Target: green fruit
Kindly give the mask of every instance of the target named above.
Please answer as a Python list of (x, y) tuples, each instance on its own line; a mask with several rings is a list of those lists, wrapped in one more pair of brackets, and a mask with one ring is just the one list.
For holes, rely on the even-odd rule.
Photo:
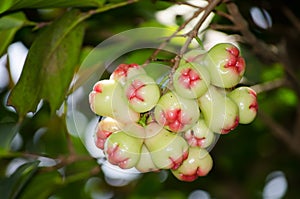
[(134, 137), (143, 139), (151, 137), (159, 133), (162, 128), (159, 124), (155, 122), (147, 123), (146, 122), (145, 126), (141, 124), (132, 122), (127, 122), (129, 123), (122, 123), (122, 126), (119, 127), (123, 130), (121, 131), (123, 131), (129, 135)]
[(94, 85), (93, 90), (89, 95), (89, 101), (92, 111), (99, 115), (113, 118), (121, 122), (128, 122), (135, 121), (135, 122), (139, 120), (139, 114), (132, 110), (128, 105), (124, 97), (124, 90), (118, 82), (114, 80), (101, 80)]
[(228, 95), (238, 106), (239, 110), (240, 121), (238, 121), (242, 124), (248, 124), (252, 122), (255, 118), (257, 114), (258, 106), (257, 101), (257, 97), (256, 92), (252, 89), (248, 87), (239, 87), (230, 92)]
[(209, 153), (204, 149), (203, 149), (196, 147), (190, 147), (189, 149), (189, 153), (188, 157), (182, 164), (178, 169), (172, 170), (171, 170), (174, 176), (180, 180), (190, 182), (196, 180), (199, 176), (203, 176), (207, 175), (212, 168), (213, 164), (213, 161)]
[(134, 63), (130, 64), (120, 64), (114, 71), (109, 78), (117, 81), (121, 84), (124, 85), (127, 81), (129, 79), (137, 75), (146, 74), (145, 70), (139, 65)]
[(111, 164), (116, 165), (123, 169), (128, 169), (134, 167), (138, 162), (140, 158), (141, 148), (142, 148), (143, 140), (138, 138), (132, 137), (125, 133), (126, 132), (119, 131), (114, 133), (109, 136), (105, 143), (104, 149), (107, 159)]
[(245, 71), (245, 62), (243, 58), (239, 54), (239, 49), (232, 44), (228, 43), (221, 43), (212, 47), (207, 53), (203, 59), (202, 63), (206, 66), (210, 74), (211, 78), (211, 83), (216, 86), (224, 88), (231, 88), (239, 83)]
[(210, 77), (208, 72), (206, 68), (205, 67), (195, 63), (188, 63), (183, 65), (182, 65), (178, 68), (176, 70), (173, 76), (173, 85), (176, 92), (177, 93), (182, 97), (191, 99), (200, 97), (202, 95), (206, 92), (210, 83)]
[(128, 102), (130, 107), (135, 111), (141, 113), (146, 112), (152, 109), (157, 103), (160, 97), (160, 92), (159, 88), (154, 80), (150, 77), (146, 75), (137, 75), (127, 81), (124, 87), (124, 91)]
[(182, 137), (172, 133), (164, 129), (162, 129), (159, 133), (152, 137), (148, 138), (144, 140), (145, 145), (149, 151), (151, 155), (153, 162), (157, 168), (162, 169), (168, 169), (172, 168), (175, 169), (187, 158), (188, 152), (188, 145), (184, 139)]
[(193, 62), (191, 63), (201, 63), (204, 56), (206, 52), (202, 49), (193, 49), (189, 51), (184, 54), (183, 53), (183, 58), (181, 60), (181, 64)]
[(187, 141), (190, 146), (193, 146), (202, 148), (206, 148), (210, 146), (213, 142), (215, 137), (215, 134), (208, 128), (203, 119), (199, 119), (197, 123), (190, 129), (185, 132), (184, 133), (184, 137)]
[(107, 117), (106, 117), (98, 123), (96, 130), (95, 138), (95, 142), (97, 147), (103, 150), (104, 149), (104, 145), (106, 140), (112, 133), (120, 130), (120, 124), (115, 120), (111, 118)]
[(145, 172), (158, 171), (159, 169), (157, 168), (153, 162), (151, 155), (149, 151), (145, 145), (142, 146), (141, 154), (139, 162), (135, 166), (137, 170), (141, 172)]
[(239, 114), (237, 105), (228, 97), (217, 88), (213, 86), (210, 86), (207, 92), (202, 96), (198, 99), (198, 103), (203, 115), (206, 124), (213, 132), (218, 133), (225, 134), (236, 128), (239, 122)]
[(168, 92), (161, 97), (156, 106), (154, 110), (154, 117), (157, 122), (165, 128), (171, 131), (176, 132), (180, 132), (184, 131), (188, 129), (192, 126), (198, 121), (200, 114), (199, 108), (196, 100), (191, 99), (187, 99), (179, 96), (174, 92)]

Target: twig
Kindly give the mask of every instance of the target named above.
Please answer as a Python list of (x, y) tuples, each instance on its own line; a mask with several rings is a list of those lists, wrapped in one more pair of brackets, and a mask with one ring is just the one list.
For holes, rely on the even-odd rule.
[(169, 43), (171, 39), (179, 35), (178, 34), (178, 33), (185, 28), (187, 24), (188, 24), (194, 19), (199, 16), (199, 15), (203, 10), (203, 8), (199, 8), (193, 15), (192, 17), (191, 17), (182, 24), (179, 27), (173, 34), (166, 38), (164, 42), (160, 44), (160, 45), (152, 54), (149, 59), (146, 60), (144, 64), (145, 65), (149, 64), (150, 62), (154, 60), (160, 51), (165, 48), (165, 46)]
[(195, 5), (188, 2), (174, 1), (172, 1), (176, 4), (181, 5), (185, 5), (196, 8), (202, 8), (200, 7)]
[(225, 25), (215, 24), (211, 24), (210, 27), (211, 28), (215, 30), (220, 30), (225, 31), (223, 30), (232, 31), (239, 31), (239, 27), (238, 27), (234, 25)]
[(275, 62), (279, 61), (278, 56), (276, 53), (274, 53), (268, 45), (262, 41), (257, 39), (255, 35), (251, 32), (249, 28), (248, 23), (241, 14), (237, 6), (234, 2), (231, 1), (226, 4), (229, 13), (232, 17), (232, 21), (238, 28), (243, 37), (244, 41), (252, 47), (255, 54), (263, 58), (265, 61), (270, 62)]
[(287, 6), (283, 6), (282, 9), (282, 10), (285, 15), (290, 21), (299, 33), (300, 31), (300, 21), (294, 14)]
[[(171, 76), (172, 77), (174, 72), (178, 67), (180, 61), (184, 53), (187, 51), (188, 47), (194, 38), (197, 37), (198, 33), (199, 30), (201, 26), (206, 19), (208, 17), (218, 4), (222, 2), (222, 0), (212, 0), (204, 9), (204, 13), (202, 16), (190, 32), (188, 33), (187, 34), (188, 37), (186, 41), (180, 50), (179, 54), (176, 55), (174, 65), (170, 74), (170, 80), (172, 80)], [(170, 81), (170, 84), (172, 84), (172, 81)]]
[(277, 79), (267, 82), (263, 82), (265, 83), (257, 84), (250, 87), (258, 94), (262, 92), (264, 92), (276, 89), (281, 87), (288, 84), (287, 83), (287, 82), (285, 78), (279, 78), (281, 79)]
[(289, 131), (277, 122), (275, 121), (269, 116), (261, 110), (259, 110), (258, 113), (258, 115), (265, 124), (271, 129), (271, 133), (278, 139), (282, 141), (284, 143), (290, 148), (292, 152), (297, 153), (295, 154), (300, 155), (300, 145), (294, 144), (294, 138)]

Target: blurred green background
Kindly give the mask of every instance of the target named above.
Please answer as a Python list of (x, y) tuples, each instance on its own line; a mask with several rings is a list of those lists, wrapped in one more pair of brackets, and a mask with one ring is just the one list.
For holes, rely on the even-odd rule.
[[(141, 64), (150, 57), (154, 50), (144, 47), (155, 41), (155, 35), (143, 35), (140, 42), (138, 36), (122, 33), (135, 28), (154, 28), (162, 35), (169, 35), (190, 16), (190, 6), (181, 1), (123, 1), (87, 0), (24, 1), (5, 0), (0, 3), (0, 182), (0, 198), (49, 198), (53, 199), (68, 198), (188, 198), (192, 199), (197, 198), (298, 198), (300, 179), (300, 116), (299, 39), (300, 31), (299, 22), (300, 18), (295, 1), (234, 1), (245, 21), (237, 20), (248, 24), (235, 24), (223, 14), (228, 12), (228, 3), (221, 3), (215, 9), (215, 14), (201, 35), (204, 45), (233, 38), (238, 42), (247, 63), (244, 85), (261, 85), (262, 92), (258, 96), (260, 113), (253, 123), (239, 126), (229, 134), (221, 136), (210, 153), (214, 161), (213, 169), (207, 176), (198, 178), (195, 182), (180, 182), (168, 171), (141, 174), (119, 173), (105, 174), (106, 169), (110, 166), (102, 167), (101, 152), (95, 152), (91, 146), (92, 142), (85, 137), (89, 132), (91, 138), (97, 120), (88, 107), (88, 93), (94, 80), (108, 77), (114, 66), (122, 62), (135, 62)], [(159, 53), (157, 57), (161, 60), (171, 59), (184, 42), (184, 38), (171, 40), (167, 50)], [(75, 73), (79, 81), (69, 89)], [(255, 45), (259, 43), (265, 45), (265, 49)], [(143, 39), (152, 36), (146, 43)], [(115, 39), (105, 43), (111, 37)], [(17, 84), (22, 68), (23, 72)], [(7, 104), (14, 105), (16, 110)], [(113, 37), (122, 32), (121, 36)], [(158, 74), (165, 71), (157, 70)]]

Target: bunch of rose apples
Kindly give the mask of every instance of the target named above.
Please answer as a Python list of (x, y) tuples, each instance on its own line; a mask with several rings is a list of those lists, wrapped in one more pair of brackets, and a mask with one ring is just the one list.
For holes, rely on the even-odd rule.
[(94, 86), (89, 96), (90, 107), (94, 113), (104, 117), (98, 123), (95, 135), (95, 143), (98, 148), (104, 151), (107, 159), (110, 163), (124, 169), (135, 168), (142, 172), (158, 171), (164, 169), (170, 169), (174, 176), (183, 181), (193, 181), (200, 176), (204, 176), (211, 170), (213, 162), (208, 150), (214, 143), (217, 135), (228, 133), (237, 127), (239, 123), (247, 124), (253, 121), (257, 112), (257, 100), (255, 90), (245, 86), (237, 87), (245, 71), (245, 62), (237, 47), (229, 43), (221, 43), (214, 46), (205, 53), (194, 50), (187, 52), (182, 58), (178, 67), (169, 77), (168, 86), (163, 88), (139, 64), (120, 64), (108, 79), (98, 81)]

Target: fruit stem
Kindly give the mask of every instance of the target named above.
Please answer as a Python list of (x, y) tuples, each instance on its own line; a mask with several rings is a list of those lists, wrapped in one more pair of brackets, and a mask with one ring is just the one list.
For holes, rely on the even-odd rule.
[(251, 88), (258, 94), (264, 92), (279, 88), (283, 86), (287, 85), (287, 82), (285, 78), (279, 78), (281, 79), (277, 79), (267, 82), (266, 82), (259, 84), (254, 85), (249, 88)]

